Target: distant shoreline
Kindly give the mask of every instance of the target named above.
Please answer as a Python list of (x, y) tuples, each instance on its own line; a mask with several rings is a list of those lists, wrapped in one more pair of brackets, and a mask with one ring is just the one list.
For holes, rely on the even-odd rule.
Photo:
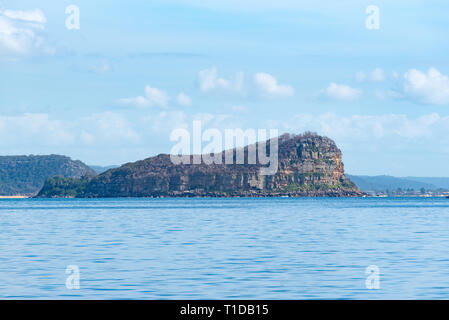
[(0, 196), (0, 199), (19, 199), (30, 198), (30, 196), (18, 195), (16, 196)]
[(402, 198), (417, 198), (438, 199), (447, 198), (447, 196), (437, 195), (432, 196), (426, 195), (400, 195), (396, 196), (374, 195), (350, 196), (286, 196), (272, 195), (270, 196), (228, 196), (224, 197), (210, 196), (159, 196), (125, 197), (44, 197), (22, 196), (0, 196), (0, 200), (5, 199), (41, 199), (45, 200), (64, 199), (80, 200), (81, 199), (92, 199), (96, 200), (107, 199), (236, 199), (240, 198), (251, 199), (275, 199), (282, 198), (313, 199), (328, 198), (337, 199), (348, 198), (346, 199), (363, 198), (367, 199), (374, 198), (383, 198), (387, 199)]

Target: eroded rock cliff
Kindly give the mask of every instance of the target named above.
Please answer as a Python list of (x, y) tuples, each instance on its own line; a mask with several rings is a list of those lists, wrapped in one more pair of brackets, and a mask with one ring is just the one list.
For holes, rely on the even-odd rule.
[[(275, 174), (269, 175), (261, 175), (261, 168), (266, 167), (257, 159), (255, 164), (248, 164), (248, 147), (244, 148), (245, 164), (173, 164), (169, 155), (163, 154), (133, 163), (126, 164), (118, 168), (109, 170), (89, 180), (69, 182), (64, 182), (68, 187), (76, 185), (76, 193), (69, 192), (77, 197), (149, 197), (172, 196), (206, 196), (221, 197), (244, 196), (357, 196), (364, 195), (344, 174), (344, 166), (342, 162), (342, 153), (330, 138), (308, 133), (303, 135), (295, 135), (283, 134), (278, 141), (278, 166)], [(43, 197), (68, 195), (61, 187), (61, 183), (56, 183), (50, 179), (41, 191), (38, 196)], [(51, 184), (58, 185), (58, 190), (53, 189)], [(225, 162), (225, 153), (219, 155)], [(237, 156), (234, 149), (234, 161)], [(267, 141), (267, 150), (270, 145)]]

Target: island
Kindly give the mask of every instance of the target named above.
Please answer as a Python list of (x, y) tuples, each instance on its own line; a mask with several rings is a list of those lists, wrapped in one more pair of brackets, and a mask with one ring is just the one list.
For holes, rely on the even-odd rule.
[[(341, 151), (330, 138), (308, 132), (300, 135), (284, 134), (278, 138), (278, 154), (277, 171), (273, 174), (263, 174), (261, 169), (265, 167), (257, 161), (253, 164), (248, 164), (248, 152), (253, 145), (244, 146), (245, 164), (208, 164), (202, 163), (198, 164), (188, 163), (174, 164), (169, 154), (162, 154), (143, 160), (132, 163), (128, 163), (95, 176), (74, 177), (56, 177), (47, 179), (43, 187), (36, 196), (40, 198), (70, 197), (83, 198), (142, 197), (324, 197), (357, 197), (365, 195), (354, 183), (345, 176)], [(235, 157), (239, 148), (230, 150)], [(219, 154), (224, 160), (227, 150)], [(265, 144), (269, 149), (270, 145), (266, 140)]]

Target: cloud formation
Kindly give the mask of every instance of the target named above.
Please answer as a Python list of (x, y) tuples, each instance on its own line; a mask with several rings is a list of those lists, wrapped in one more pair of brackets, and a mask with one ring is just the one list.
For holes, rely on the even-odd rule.
[(0, 12), (0, 56), (5, 56), (11, 58), (15, 58), (35, 53), (53, 54), (55, 49), (45, 45), (43, 36), (41, 34), (41, 30), (45, 29), (46, 18), (43, 12), (38, 9), (29, 11), (7, 10)]
[(359, 114), (344, 116), (329, 112), (317, 115), (308, 113), (293, 115), (289, 121), (280, 122), (280, 121), (270, 123), (270, 125), (286, 131), (297, 133), (307, 131), (313, 131), (349, 145), (362, 148), (366, 144), (372, 145), (381, 144), (385, 144), (384, 148), (401, 148), (415, 150), (417, 145), (421, 145), (424, 148), (435, 148), (435, 141), (438, 141), (440, 152), (449, 154), (449, 116), (442, 116), (437, 113), (431, 113), (416, 117), (412, 117), (402, 114), (361, 115)]
[(242, 72), (239, 72), (236, 74), (234, 79), (226, 79), (218, 77), (218, 73), (217, 68), (213, 67), (213, 68), (203, 70), (198, 73), (198, 78), (200, 90), (203, 92), (209, 92), (232, 93), (243, 93), (243, 82), (244, 76)]
[(313, 114), (307, 113), (293, 116), (287, 121), (279, 121), (275, 123), (270, 123), (270, 127), (278, 128), (282, 131), (299, 133), (306, 131), (313, 131), (329, 137), (334, 140), (343, 152), (345, 167), (348, 172), (373, 175), (377, 174), (439, 176), (447, 174), (444, 170), (449, 158), (449, 117), (435, 113), (430, 113), (419, 116), (411, 116), (403, 114), (390, 114), (368, 115), (359, 114), (349, 115), (343, 115), (332, 113)]
[(277, 79), (271, 75), (267, 73), (256, 73), (254, 76), (255, 83), (265, 96), (272, 97), (289, 97), (294, 95), (294, 91), (292, 87), (287, 85), (282, 85), (278, 84)]
[(351, 101), (356, 100), (360, 97), (362, 93), (361, 90), (353, 88), (347, 85), (341, 84), (337, 84), (333, 82), (322, 92), (322, 95), (328, 99), (334, 100), (347, 101)]
[(45, 24), (47, 21), (45, 16), (43, 12), (39, 9), (36, 9), (27, 11), (15, 10), (4, 10), (3, 15), (7, 17), (12, 19), (21, 20), (29, 22), (34, 22), (42, 24)]
[(423, 72), (413, 69), (408, 70), (404, 75), (404, 94), (415, 102), (428, 104), (441, 105), (449, 104), (449, 78), (435, 68), (430, 68), (427, 72)]
[(177, 102), (180, 106), (184, 106), (187, 107), (192, 105), (192, 101), (190, 97), (184, 93), (182, 92), (180, 92), (177, 97)]
[(144, 88), (145, 94), (144, 96), (140, 96), (128, 98), (123, 98), (118, 100), (117, 102), (122, 105), (133, 106), (133, 107), (144, 108), (156, 106), (161, 107), (166, 107), (170, 99), (168, 95), (163, 91), (157, 88), (154, 88), (148, 85)]
[(23, 148), (31, 147), (36, 148), (40, 148), (48, 146), (79, 146), (85, 144), (89, 145), (99, 143), (111, 145), (115, 145), (123, 143), (135, 143), (139, 141), (139, 134), (132, 128), (130, 123), (122, 116), (116, 113), (108, 112), (97, 113), (90, 116), (69, 120), (71, 121), (56, 119), (45, 113), (29, 113), (13, 116), (6, 116), (0, 115), (0, 145), (4, 147), (8, 148), (18, 145)]

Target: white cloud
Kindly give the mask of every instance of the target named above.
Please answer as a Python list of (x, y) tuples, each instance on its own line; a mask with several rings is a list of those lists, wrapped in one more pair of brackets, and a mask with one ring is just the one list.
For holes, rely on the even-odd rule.
[(45, 45), (44, 39), (40, 32), (45, 27), (46, 19), (44, 13), (38, 9), (28, 11), (22, 11), (6, 10), (0, 13), (0, 56), (5, 56), (11, 58), (15, 58), (28, 55), (34, 53), (54, 54), (54, 48)]
[(334, 139), (355, 142), (357, 141), (374, 143), (382, 141), (384, 139), (388, 139), (391, 144), (395, 141), (403, 141), (418, 142), (420, 139), (433, 141), (441, 141), (443, 136), (447, 143), (449, 143), (449, 116), (443, 117), (436, 113), (431, 113), (415, 118), (411, 118), (406, 115), (398, 114), (368, 115), (360, 115), (342, 116), (331, 113), (325, 113), (320, 115), (310, 114), (299, 114), (292, 117), (290, 121), (285, 122), (273, 123), (272, 124), (289, 131), (294, 132), (314, 131)]
[(242, 72), (238, 72), (233, 80), (229, 80), (217, 77), (217, 70), (214, 66), (213, 68), (203, 70), (198, 73), (198, 77), (200, 89), (203, 92), (209, 92), (216, 91), (226, 93), (243, 93), (243, 82), (244, 76)]
[[(188, 114), (181, 110), (161, 110), (163, 111), (153, 113), (142, 118), (142, 122), (145, 128), (150, 130), (160, 136), (164, 136), (168, 137), (171, 131), (178, 128), (182, 128), (192, 130), (192, 121), (197, 120), (201, 121), (201, 125), (203, 130), (210, 128), (218, 129), (223, 131), (228, 128), (237, 128), (242, 127), (242, 123), (232, 114), (218, 114), (204, 113)], [(152, 138), (155, 135), (151, 135)]]
[(124, 98), (117, 100), (118, 103), (124, 105), (132, 106), (142, 108), (148, 107), (150, 106), (149, 102), (145, 97), (141, 96), (137, 96), (137, 97), (128, 98)]
[[(81, 141), (89, 144), (98, 143), (106, 143), (109, 145), (119, 145), (125, 142), (128, 143), (136, 143), (140, 141), (140, 136), (132, 127), (130, 122), (120, 114), (109, 112), (105, 112), (101, 113), (97, 113), (85, 118), (81, 119), (74, 131), (78, 136), (78, 132), (81, 131), (81, 127), (85, 128), (80, 135)], [(82, 127), (81, 123), (85, 123)]]
[(346, 101), (357, 100), (360, 96), (362, 92), (358, 89), (353, 88), (347, 85), (341, 84), (332, 83), (322, 92), (325, 97), (329, 99)]
[(370, 75), (373, 82), (382, 82), (384, 81), (386, 77), (382, 69), (378, 68), (377, 68), (373, 70)]
[(43, 145), (54, 145), (72, 143), (75, 139), (68, 127), (62, 121), (51, 119), (48, 114), (38, 113), (24, 113), (26, 114), (15, 116), (4, 116), (0, 115), (0, 145), (7, 146), (16, 144), (25, 145), (32, 145), (36, 144)]
[(292, 116), (286, 121), (279, 121), (275, 123), (270, 123), (270, 127), (277, 128), (282, 132), (289, 132), (300, 133), (306, 131), (313, 131), (326, 136), (334, 140), (343, 153), (346, 172), (358, 171), (364, 174), (379, 174), (435, 176), (447, 174), (446, 165), (449, 158), (449, 116), (442, 116), (436, 113), (431, 113), (416, 117), (400, 114), (362, 115), (338, 115), (333, 113), (315, 114), (308, 113)]
[(142, 121), (145, 125), (145, 127), (149, 128), (155, 133), (159, 134), (163, 133), (164, 135), (168, 136), (170, 132), (174, 129), (179, 128), (187, 128), (189, 122), (187, 119), (187, 115), (182, 111), (175, 111), (177, 110), (169, 111), (164, 111), (166, 110), (143, 117)]
[(356, 73), (356, 80), (359, 82), (367, 81), (374, 82), (382, 82), (386, 80), (386, 76), (384, 71), (380, 68), (376, 68), (370, 72), (366, 73), (361, 71)]
[(35, 23), (45, 24), (47, 21), (45, 16), (43, 12), (39, 9), (36, 9), (28, 11), (12, 10), (4, 10), (3, 15), (9, 18), (31, 22), (37, 22)]
[(182, 92), (178, 94), (177, 99), (178, 104), (182, 106), (190, 106), (192, 105), (192, 101), (190, 97), (184, 93)]
[(411, 99), (419, 103), (442, 105), (449, 104), (449, 78), (441, 73), (436, 68), (431, 68), (426, 72), (428, 73), (413, 69), (408, 70), (404, 75), (404, 94)]
[(169, 99), (169, 98), (165, 92), (156, 88), (153, 88), (147, 85), (145, 88), (145, 93), (147, 98), (150, 102), (152, 104), (158, 106), (164, 106), (168, 103)]
[(122, 116), (118, 114), (109, 112), (104, 112), (91, 115), (87, 117), (69, 120), (65, 120), (55, 119), (44, 113), (27, 113), (15, 116), (6, 116), (0, 115), (0, 145), (4, 148), (15, 148), (32, 149), (37, 148), (38, 153), (42, 153), (38, 148), (49, 147), (66, 147), (88, 145), (103, 145), (133, 144), (140, 141), (140, 136), (131, 126), (130, 122)]
[(224, 134), (224, 130), (234, 128), (244, 128), (243, 123), (241, 118), (235, 116), (234, 114), (230, 113), (213, 114), (209, 113), (199, 113), (191, 116), (192, 120), (197, 120), (201, 121), (201, 123), (203, 130), (211, 128), (221, 130)]
[(267, 73), (255, 73), (254, 80), (259, 89), (268, 97), (289, 97), (294, 95), (294, 91), (292, 87), (287, 85), (282, 85), (278, 84), (277, 79), (271, 75)]
[(163, 91), (159, 89), (151, 87), (148, 84), (145, 88), (145, 96), (140, 96), (129, 98), (122, 98), (117, 101), (119, 104), (132, 106), (142, 108), (150, 107), (154, 106), (165, 107), (168, 103), (170, 99), (167, 94)]

